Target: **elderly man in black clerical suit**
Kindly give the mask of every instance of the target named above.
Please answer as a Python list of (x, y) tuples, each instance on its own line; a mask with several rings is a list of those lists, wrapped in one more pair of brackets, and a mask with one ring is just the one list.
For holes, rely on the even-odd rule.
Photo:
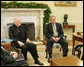
[(56, 21), (56, 17), (55, 16), (51, 16), (50, 19), (50, 23), (46, 25), (46, 35), (48, 39), (47, 44), (47, 45), (49, 52), (49, 61), (52, 57), (52, 48), (54, 43), (60, 43), (61, 47), (62, 45), (63, 53), (63, 57), (67, 56), (68, 50), (68, 44), (63, 37), (64, 35), (61, 24), (57, 23)]
[(4, 49), (5, 48), (1, 46), (1, 66), (28, 66), (28, 65), (25, 60), (16, 61), (18, 60), (15, 60), (19, 57), (18, 56), (17, 52), (12, 51), (14, 52), (10, 52)]
[(10, 39), (11, 39), (15, 40), (13, 42), (15, 46), (16, 47), (21, 49), (23, 54), (25, 58), (26, 61), (27, 59), (27, 52), (29, 51), (30, 52), (32, 56), (35, 61), (35, 64), (43, 65), (43, 63), (42, 63), (38, 60), (38, 56), (37, 52), (36, 45), (32, 43), (29, 39), (29, 37), (25, 29), (21, 24), (21, 19), (19, 18), (15, 18), (14, 21), (14, 25), (12, 25), (9, 29), (9, 35)]

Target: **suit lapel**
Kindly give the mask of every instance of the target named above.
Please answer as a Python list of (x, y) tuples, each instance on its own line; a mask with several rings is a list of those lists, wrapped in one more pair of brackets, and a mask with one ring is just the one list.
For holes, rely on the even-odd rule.
[(52, 28), (50, 28), (53, 33), (53, 31), (52, 22), (51, 24), (50, 22), (50, 27)]
[(11, 53), (6, 50), (1, 46), (1, 50), (9, 55), (11, 55), (9, 54)]
[(58, 33), (58, 26), (56, 22), (56, 27)]

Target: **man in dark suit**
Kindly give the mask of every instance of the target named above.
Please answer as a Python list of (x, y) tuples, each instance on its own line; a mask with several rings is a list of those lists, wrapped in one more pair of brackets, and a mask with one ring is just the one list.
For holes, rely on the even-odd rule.
[(55, 16), (51, 16), (50, 19), (50, 23), (46, 25), (46, 35), (48, 39), (47, 43), (47, 47), (49, 51), (49, 59), (53, 58), (52, 57), (52, 48), (54, 43), (60, 43), (61, 47), (62, 45), (63, 51), (63, 57), (67, 56), (68, 50), (68, 44), (63, 37), (64, 35), (61, 24), (57, 23), (56, 20)]
[(18, 54), (15, 52), (10, 52), (6, 50), (1, 46), (1, 66), (28, 66), (28, 65), (25, 60), (16, 61), (17, 57), (18, 59)]
[(27, 60), (27, 53), (29, 50), (32, 56), (35, 61), (35, 64), (43, 65), (43, 63), (38, 60), (38, 55), (36, 47), (36, 45), (32, 43), (29, 39), (29, 37), (25, 29), (21, 24), (21, 20), (19, 18), (15, 18), (14, 21), (14, 25), (12, 25), (9, 29), (9, 35), (10, 39), (11, 39), (15, 40), (13, 42), (16, 48), (20, 48), (21, 49), (24, 56), (25, 60)]

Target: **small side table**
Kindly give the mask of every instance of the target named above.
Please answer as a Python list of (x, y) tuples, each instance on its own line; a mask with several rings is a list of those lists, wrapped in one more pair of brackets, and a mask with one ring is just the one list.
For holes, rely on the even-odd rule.
[(51, 66), (83, 66), (83, 61), (78, 58), (77, 56), (72, 55), (70, 56), (69, 56), (61, 58), (51, 59), (50, 67)]
[(68, 28), (72, 28), (74, 33), (75, 31), (75, 25), (63, 25), (64, 30), (65, 29)]
[(73, 42), (73, 46), (72, 51), (72, 55), (75, 55), (74, 49), (75, 43), (75, 41), (78, 41), (83, 43), (83, 36), (76, 34), (78, 33), (73, 33), (73, 38), (72, 36)]

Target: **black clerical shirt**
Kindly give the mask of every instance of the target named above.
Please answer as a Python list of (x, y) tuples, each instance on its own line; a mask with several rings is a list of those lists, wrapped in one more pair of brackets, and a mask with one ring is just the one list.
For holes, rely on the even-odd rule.
[(28, 37), (29, 39), (29, 37), (25, 29), (22, 25), (18, 27), (16, 25), (12, 25), (9, 29), (9, 37), (15, 41), (21, 41), (25, 43), (27, 39)]

